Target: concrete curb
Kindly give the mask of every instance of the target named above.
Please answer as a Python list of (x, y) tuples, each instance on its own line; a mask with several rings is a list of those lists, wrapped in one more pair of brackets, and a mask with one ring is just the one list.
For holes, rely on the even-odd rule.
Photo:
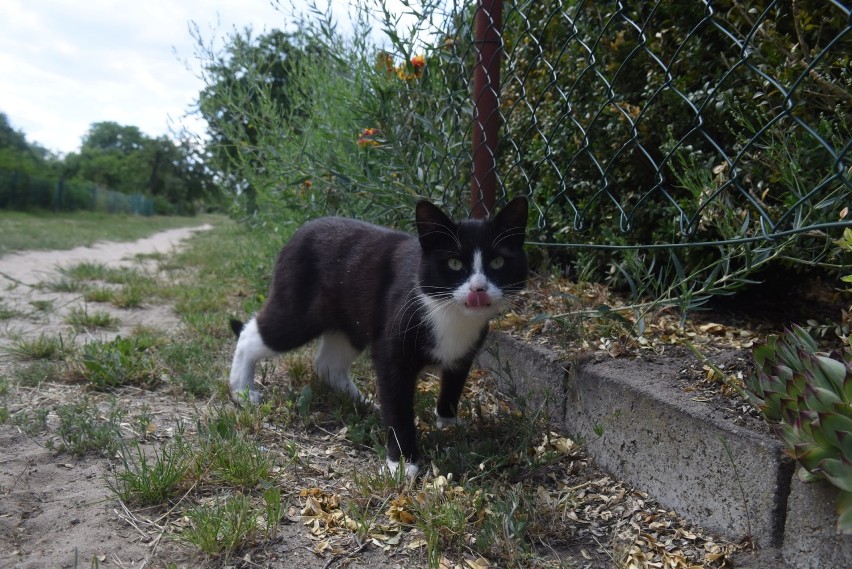
[(784, 560), (795, 569), (810, 569), (852, 567), (852, 536), (843, 536), (836, 533), (834, 520), (836, 520), (835, 506), (839, 491), (828, 483), (820, 482), (804, 484), (794, 475), (787, 510), (785, 535), (782, 551)]
[(783, 542), (787, 503), (794, 466), (778, 440), (722, 420), (706, 406), (691, 400), (688, 394), (671, 387), (671, 378), (679, 376), (678, 362), (664, 357), (641, 359), (589, 359), (575, 364), (571, 370), (551, 351), (493, 332), (478, 360), (481, 367), (494, 371), (505, 392), (524, 394), (529, 404), (547, 406), (553, 425), (586, 444), (589, 455), (605, 470), (652, 495), (656, 500), (706, 529), (736, 540), (750, 535), (761, 548), (780, 548)]

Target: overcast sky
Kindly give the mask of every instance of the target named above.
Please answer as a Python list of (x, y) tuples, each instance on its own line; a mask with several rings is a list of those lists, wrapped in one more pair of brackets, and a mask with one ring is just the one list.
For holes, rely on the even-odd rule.
[[(167, 134), (171, 125), (180, 121), (203, 86), (185, 62), (193, 63), (194, 42), (188, 30), (188, 22), (195, 21), (206, 38), (220, 37), (232, 29), (251, 25), (256, 32), (289, 26), (289, 10), (273, 5), (266, 0), (0, 0), (0, 111), (6, 114), (13, 128), (23, 131), (29, 140), (54, 151), (67, 153), (78, 149), (83, 135), (92, 123), (106, 121), (137, 126), (150, 137)], [(343, 21), (347, 0), (333, 0), (334, 12)], [(197, 130), (199, 123), (189, 121), (186, 125)]]

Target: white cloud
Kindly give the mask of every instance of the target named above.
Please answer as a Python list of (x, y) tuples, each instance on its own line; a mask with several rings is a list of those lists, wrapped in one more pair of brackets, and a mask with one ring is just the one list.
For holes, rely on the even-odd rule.
[(286, 24), (285, 15), (275, 11), (267, 0), (244, 1), (154, 0), (143, 2), (124, 0), (89, 0), (85, 2), (62, 0), (3, 0), (0, 5), (0, 112), (6, 113), (13, 126), (25, 132), (29, 140), (58, 151), (67, 152), (77, 149), (84, 133), (92, 123), (109, 120), (138, 127), (149, 136), (168, 134), (169, 119), (178, 120), (190, 106), (203, 85), (183, 61), (192, 61), (195, 46), (187, 28), (189, 20), (196, 21), (203, 32), (218, 29), (222, 32), (248, 25), (260, 30)]
[[(78, 149), (82, 137), (93, 122), (108, 121), (137, 126), (149, 136), (168, 135), (171, 121), (180, 121), (204, 85), (192, 70), (196, 46), (189, 32), (189, 21), (196, 23), (205, 39), (214, 40), (233, 30), (250, 26), (257, 32), (288, 26), (290, 2), (303, 6), (305, 0), (287, 0), (274, 4), (267, 0), (147, 0), (1, 0), (0, 10), (0, 111), (6, 114), (14, 128), (24, 131), (30, 141), (63, 153)], [(346, 16), (350, 0), (330, 0), (342, 30), (351, 25)], [(191, 128), (199, 129), (199, 120), (189, 119), (186, 124)]]

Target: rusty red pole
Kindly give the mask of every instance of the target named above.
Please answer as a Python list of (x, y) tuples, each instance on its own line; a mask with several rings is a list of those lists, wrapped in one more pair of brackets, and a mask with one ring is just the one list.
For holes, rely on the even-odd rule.
[(496, 165), (497, 136), (499, 125), (499, 104), (500, 70), (502, 47), (502, 0), (479, 0), (475, 15), (475, 42), (476, 56), (472, 91), (474, 112), (472, 152), (472, 174), (471, 217), (481, 219), (486, 217), (493, 211), (496, 200), (496, 188), (497, 184)]

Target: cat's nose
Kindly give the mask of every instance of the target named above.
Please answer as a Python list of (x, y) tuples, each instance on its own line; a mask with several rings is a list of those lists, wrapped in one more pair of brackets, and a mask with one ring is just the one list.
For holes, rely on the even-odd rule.
[(483, 274), (476, 274), (470, 279), (469, 286), (470, 290), (474, 292), (479, 292), (487, 290), (487, 281)]

